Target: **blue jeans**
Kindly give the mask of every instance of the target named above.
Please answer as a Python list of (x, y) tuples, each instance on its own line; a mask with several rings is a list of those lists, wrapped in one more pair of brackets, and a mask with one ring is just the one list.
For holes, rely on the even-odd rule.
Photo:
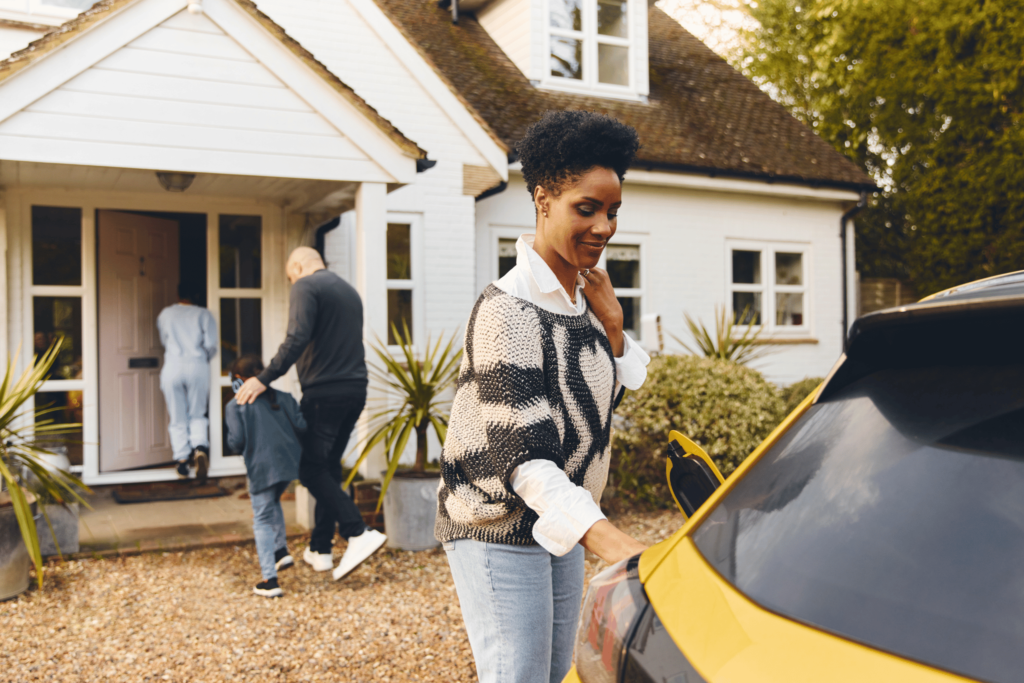
[(277, 577), (275, 554), (276, 550), (286, 547), (286, 526), (280, 502), (281, 496), (288, 487), (289, 482), (280, 482), (258, 492), (250, 492), (250, 496), (253, 513), (253, 529), (261, 571), (264, 581)]
[(576, 629), (581, 607), (584, 585), (584, 549), (578, 545), (563, 557), (555, 557), (539, 546), (514, 546), (462, 539), (443, 543), (449, 562), (481, 683), (560, 683), (571, 667)]

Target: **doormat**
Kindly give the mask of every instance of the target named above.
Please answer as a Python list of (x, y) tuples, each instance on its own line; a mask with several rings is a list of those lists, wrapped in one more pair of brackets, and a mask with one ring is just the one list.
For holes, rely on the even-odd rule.
[(183, 500), (218, 497), (230, 495), (230, 491), (212, 482), (200, 485), (193, 481), (182, 481), (178, 482), (164, 482), (140, 484), (120, 485), (115, 487), (112, 496), (117, 503), (124, 504), (150, 502)]

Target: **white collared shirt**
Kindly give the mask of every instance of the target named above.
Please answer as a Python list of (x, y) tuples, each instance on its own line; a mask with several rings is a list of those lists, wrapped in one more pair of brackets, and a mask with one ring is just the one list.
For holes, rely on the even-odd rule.
[[(559, 467), (549, 460), (530, 460), (513, 470), (510, 481), (512, 488), (539, 517), (533, 529), (534, 540), (553, 555), (562, 556), (572, 549), (593, 524), (605, 518), (598, 504), (587, 490), (572, 483)], [(587, 282), (578, 274), (574, 304), (548, 265), (533, 249), (534, 235), (525, 233), (517, 242), (517, 265), (494, 284), (508, 294), (530, 302), (552, 313), (582, 316), (586, 311), (586, 298), (581, 294)], [(637, 343), (624, 333), (624, 349), (622, 357), (615, 358), (617, 383), (629, 389), (638, 389), (646, 379), (649, 357)]]

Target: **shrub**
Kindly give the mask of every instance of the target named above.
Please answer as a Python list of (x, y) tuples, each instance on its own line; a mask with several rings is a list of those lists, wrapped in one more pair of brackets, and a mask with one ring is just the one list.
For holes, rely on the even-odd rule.
[(818, 377), (810, 377), (799, 381), (782, 390), (782, 398), (785, 404), (785, 414), (787, 415), (793, 411), (808, 394), (824, 381), (824, 378)]
[(784, 416), (784, 404), (778, 389), (757, 371), (734, 362), (691, 356), (666, 355), (653, 359), (648, 369), (648, 377), (642, 389), (627, 394), (615, 414), (610, 483), (626, 502), (650, 504), (664, 508), (672, 503), (665, 480), (664, 454), (670, 429), (678, 430), (703, 447), (726, 477), (765, 438)]

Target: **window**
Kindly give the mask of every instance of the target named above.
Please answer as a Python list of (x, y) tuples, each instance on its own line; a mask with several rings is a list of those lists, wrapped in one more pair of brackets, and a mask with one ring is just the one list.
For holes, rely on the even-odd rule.
[(763, 325), (770, 331), (782, 333), (791, 332), (805, 332), (809, 329), (806, 311), (806, 248), (801, 245), (763, 245), (737, 244), (730, 247), (730, 269), (729, 302), (734, 320), (739, 324)]
[(605, 266), (618, 300), (623, 310), (623, 329), (635, 340), (640, 341), (642, 305), (641, 248), (639, 244), (608, 244), (605, 253), (606, 262)]
[(227, 375), (232, 365), (237, 359), (247, 356), (262, 357), (262, 217), (257, 215), (235, 215), (223, 214), (218, 217), (219, 237), (218, 257), (219, 261), (219, 286), (221, 291), (232, 296), (220, 296), (220, 350), (222, 375)]
[(504, 277), (516, 264), (517, 258), (516, 239), (512, 238), (499, 238), (498, 243), (498, 278)]
[(408, 328), (411, 337), (415, 331), (413, 321), (414, 270), (413, 265), (412, 225), (408, 223), (389, 223), (387, 227), (387, 264), (386, 268), (388, 308), (388, 345), (394, 345), (398, 343), (394, 332), (403, 333), (403, 325)]
[(553, 83), (594, 87), (629, 88), (630, 84), (630, 28), (628, 18), (629, 6), (627, 0), (549, 0), (549, 74)]

